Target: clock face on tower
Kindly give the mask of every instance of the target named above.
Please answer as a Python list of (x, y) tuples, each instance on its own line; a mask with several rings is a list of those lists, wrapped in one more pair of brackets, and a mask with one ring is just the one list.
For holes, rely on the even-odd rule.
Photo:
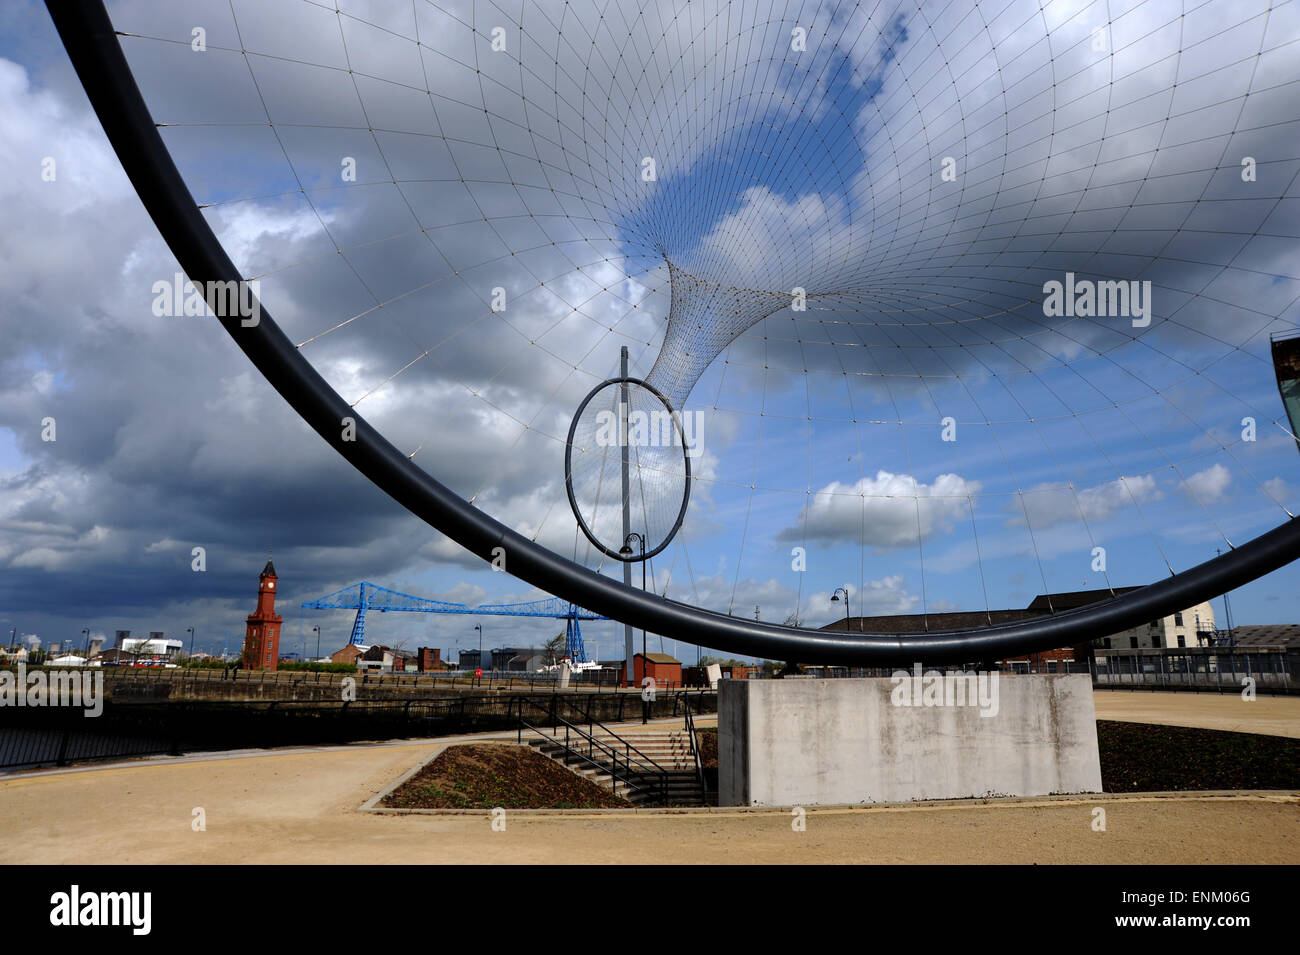
[(270, 589), (274, 589), (275, 585), (275, 581), (268, 581), (267, 584), (267, 588)]

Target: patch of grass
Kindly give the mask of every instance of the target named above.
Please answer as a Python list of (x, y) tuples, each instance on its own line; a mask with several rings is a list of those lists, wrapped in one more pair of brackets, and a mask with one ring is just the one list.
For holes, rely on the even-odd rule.
[(1106, 792), (1273, 789), (1300, 789), (1300, 739), (1172, 726), (1099, 720), (1097, 724), (1103, 787)]
[(510, 745), (472, 744), (449, 747), (380, 803), (384, 808), (437, 809), (545, 808), (568, 809), (628, 808), (630, 804), (594, 783), (575, 774), (549, 758), (528, 748)]

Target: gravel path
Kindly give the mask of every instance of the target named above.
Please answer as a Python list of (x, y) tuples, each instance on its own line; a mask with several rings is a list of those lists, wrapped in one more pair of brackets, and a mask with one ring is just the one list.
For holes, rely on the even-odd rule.
[[(360, 812), (359, 806), (439, 748), (437, 743), (424, 741), (167, 761), (0, 778), (0, 863), (342, 863), (647, 862), (680, 863), (775, 862), (864, 863), (896, 862), (1015, 863), (1300, 863), (1300, 793), (1099, 796), (808, 810), (805, 832), (793, 832), (789, 810), (546, 814), (508, 813), (506, 832), (493, 831), (487, 814), (397, 815)], [(1092, 831), (1093, 808), (1106, 808), (1106, 832)], [(193, 809), (204, 809), (207, 831), (192, 831)]]

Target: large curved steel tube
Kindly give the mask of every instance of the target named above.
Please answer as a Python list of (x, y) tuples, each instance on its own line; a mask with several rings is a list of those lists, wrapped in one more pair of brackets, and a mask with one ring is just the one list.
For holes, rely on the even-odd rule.
[[(237, 315), (219, 319), (236, 343), (298, 414), (350, 463), (404, 507), (479, 557), (491, 561), (494, 548), (504, 548), (508, 572), (538, 587), (620, 621), (727, 652), (784, 660), (883, 666), (991, 660), (1025, 652), (1060, 647), (1111, 634), (1209, 599), (1279, 568), (1300, 556), (1300, 519), (1294, 519), (1217, 558), (1159, 582), (1105, 602), (1043, 618), (975, 630), (907, 634), (824, 632), (785, 627), (713, 613), (632, 589), (548, 551), (489, 517), (421, 470), (352, 410), (299, 353), (264, 310), (259, 325), (244, 329)], [(46, 0), (51, 15), (92, 104), (124, 168), (164, 239), (193, 282), (236, 281), (241, 277), (198, 209), (169, 155), (134, 80), (101, 0)], [(342, 418), (356, 419), (355, 441), (342, 441)]]

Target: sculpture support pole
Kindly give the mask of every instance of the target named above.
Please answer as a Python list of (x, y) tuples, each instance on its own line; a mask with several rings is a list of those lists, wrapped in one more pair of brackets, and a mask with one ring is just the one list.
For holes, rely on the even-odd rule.
[[(620, 387), (620, 420), (622, 516), (622, 542), (626, 545), (630, 532), (630, 491), (629, 468), (628, 423), (628, 406), (630, 394), (628, 385), (625, 381)], [(633, 660), (634, 649), (633, 640), (633, 628), (630, 623), (624, 623), (625, 649), (625, 676), (627, 684), (631, 685), (634, 679)], [(628, 349), (624, 345), (621, 350), (620, 376), (626, 379), (628, 375)], [(631, 587), (631, 573), (630, 562), (624, 561), (622, 565), (624, 586)]]

